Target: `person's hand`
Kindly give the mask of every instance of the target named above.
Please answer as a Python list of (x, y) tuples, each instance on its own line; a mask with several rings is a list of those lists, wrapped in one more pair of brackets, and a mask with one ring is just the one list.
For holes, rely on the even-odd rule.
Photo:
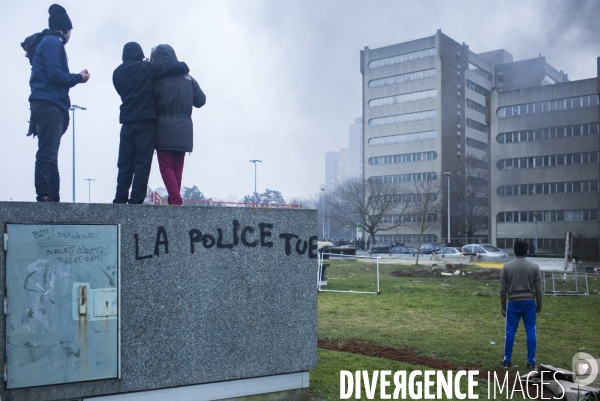
[(501, 309), (501, 313), (503, 317), (506, 317), (506, 310), (503, 306)]
[(80, 74), (82, 77), (82, 83), (86, 83), (89, 80), (90, 76), (90, 75), (87, 69), (84, 69)]
[(539, 313), (537, 314), (541, 313), (542, 309), (542, 308), (541, 306), (537, 306), (536, 309), (536, 313)]

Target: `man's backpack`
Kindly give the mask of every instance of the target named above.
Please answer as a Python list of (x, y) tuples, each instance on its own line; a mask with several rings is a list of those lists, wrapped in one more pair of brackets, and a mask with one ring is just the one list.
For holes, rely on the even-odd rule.
[(29, 59), (30, 65), (32, 65), (33, 57), (36, 49), (39, 43), (43, 37), (50, 35), (54, 35), (58, 37), (63, 41), (64, 37), (59, 33), (53, 30), (45, 29), (44, 31), (37, 33), (27, 37), (21, 44), (21, 46), (26, 53), (26, 57)]

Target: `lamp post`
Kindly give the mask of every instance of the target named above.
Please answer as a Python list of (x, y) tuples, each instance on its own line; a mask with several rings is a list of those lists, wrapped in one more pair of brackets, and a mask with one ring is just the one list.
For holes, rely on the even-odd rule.
[(83, 179), (88, 181), (88, 203), (92, 202), (91, 201), (91, 181), (95, 181), (95, 179), (87, 178), (85, 179)]
[(319, 189), (322, 191), (322, 208), (323, 224), (322, 228), (323, 234), (323, 241), (325, 241), (325, 196), (325, 189), (324, 187)]
[(72, 112), (72, 116), (73, 140), (73, 161), (72, 159), (73, 167), (73, 176), (72, 180), (73, 184), (72, 195), (72, 202), (75, 203), (75, 110), (77, 109), (82, 110), (86, 110), (86, 108), (77, 105), (73, 105), (69, 108)]
[(255, 202), (258, 206), (257, 192), (256, 185), (256, 163), (258, 162), (262, 162), (261, 160), (253, 159), (255, 160), (251, 160), (248, 162), (254, 163), (255, 177), (254, 184), (254, 194)]
[(451, 241), (450, 222), (450, 179), (451, 173), (449, 172), (442, 173), (448, 177), (448, 189), (447, 194), (448, 210), (447, 214), (448, 224), (447, 232), (448, 238), (448, 243), (452, 242)]

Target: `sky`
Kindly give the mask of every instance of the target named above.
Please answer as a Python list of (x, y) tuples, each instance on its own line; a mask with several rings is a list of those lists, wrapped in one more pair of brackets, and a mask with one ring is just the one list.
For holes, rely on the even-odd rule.
[[(88, 108), (75, 114), (75, 193), (77, 202), (111, 203), (115, 192), (120, 125), (118, 121), (120, 100), (112, 84), (112, 72), (121, 62), (122, 46), (129, 41), (139, 42), (147, 56), (156, 44), (170, 43), (181, 61), (185, 61), (208, 98), (205, 107), (193, 110), (194, 150), (185, 160), (183, 187), (195, 185), (209, 198), (235, 202), (254, 192), (254, 167), (250, 159), (263, 160), (257, 166), (257, 192), (268, 188), (281, 191), (285, 199), (302, 198), (318, 193), (325, 176), (325, 153), (348, 147), (348, 128), (362, 112), (360, 51), (367, 46), (372, 49), (434, 35), (438, 29), (460, 43), (465, 42), (475, 54), (502, 48), (513, 54), (515, 61), (537, 57), (541, 53), (552, 66), (569, 74), (570, 81), (596, 77), (596, 59), (600, 54), (595, 18), (600, 14), (600, 0), (532, 0), (528, 1), (372, 0), (242, 0), (96, 1), (64, 0), (59, 2), (68, 12), (74, 27), (67, 49), (70, 71), (76, 73), (88, 68), (91, 80), (70, 90), (71, 103)], [(20, 45), (24, 38), (47, 27), (49, 1), (3, 0), (0, 6), (0, 32), (5, 47), (0, 65), (2, 104), (0, 108), (0, 201), (35, 201), (34, 168), (37, 140), (26, 136), (29, 117), (29, 86), (30, 66)], [(73, 125), (62, 138), (59, 159), (62, 201), (72, 201)], [(150, 188), (164, 187), (155, 157), (149, 181)]]

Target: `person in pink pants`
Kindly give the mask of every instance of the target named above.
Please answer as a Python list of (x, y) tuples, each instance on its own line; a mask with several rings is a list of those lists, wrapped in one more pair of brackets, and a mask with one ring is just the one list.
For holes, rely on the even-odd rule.
[[(155, 92), (157, 108), (156, 147), (161, 175), (168, 193), (168, 204), (173, 205), (183, 205), (183, 201), (180, 193), (184, 163), (185, 153), (193, 151), (193, 123), (191, 118), (193, 107), (202, 107), (206, 102), (206, 97), (195, 79), (187, 74), (164, 77), (155, 83)], [(163, 44), (153, 48), (150, 58), (150, 63), (161, 63), (170, 64), (178, 61), (175, 52), (171, 46)]]

